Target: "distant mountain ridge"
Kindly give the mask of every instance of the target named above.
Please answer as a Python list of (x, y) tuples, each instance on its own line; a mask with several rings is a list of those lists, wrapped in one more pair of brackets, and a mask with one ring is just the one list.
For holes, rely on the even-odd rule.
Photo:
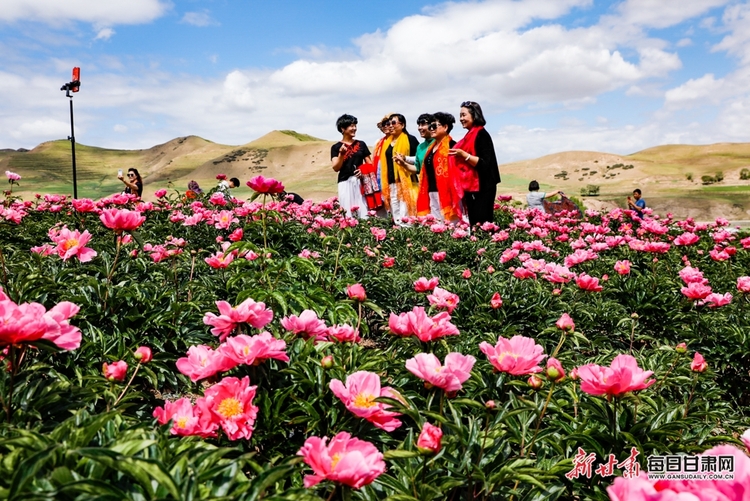
[[(587, 185), (599, 186), (599, 197), (587, 199), (592, 206), (623, 205), (624, 197), (637, 187), (641, 188), (648, 203), (661, 212), (674, 212), (676, 216), (705, 218), (717, 213), (732, 218), (750, 219), (750, 180), (739, 179), (742, 169), (750, 169), (750, 143), (721, 143), (710, 145), (666, 145), (653, 147), (626, 156), (590, 151), (566, 151), (538, 158), (499, 165), (503, 180), (498, 192), (512, 194), (524, 201), (529, 180), (536, 179), (546, 191), (557, 189), (576, 195)], [(149, 199), (158, 188), (171, 187), (184, 190), (191, 179), (208, 188), (215, 186), (217, 174), (240, 178), (242, 183), (259, 174), (280, 179), (288, 189), (308, 198), (320, 200), (336, 195), (336, 174), (330, 167), (330, 148), (333, 142), (290, 130), (276, 130), (240, 146), (219, 144), (197, 136), (179, 137), (147, 149), (119, 150), (76, 144), (79, 196), (97, 198), (122, 190), (123, 184), (116, 179), (117, 169), (138, 168), (144, 180), (144, 198)], [(31, 150), (0, 149), (0, 171), (9, 170), (22, 174), (20, 193), (24, 195), (49, 192), (72, 193), (70, 143), (66, 140), (44, 142)], [(720, 173), (724, 181), (708, 186), (701, 185), (702, 176), (715, 176)], [(239, 196), (249, 195), (249, 189), (243, 186), (234, 192)]]

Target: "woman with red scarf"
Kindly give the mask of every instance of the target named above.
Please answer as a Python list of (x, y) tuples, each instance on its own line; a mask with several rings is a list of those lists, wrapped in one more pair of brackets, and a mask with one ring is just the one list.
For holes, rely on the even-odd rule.
[(427, 146), (420, 173), (419, 190), (417, 201), (417, 214), (421, 216), (430, 214), (438, 220), (448, 223), (458, 223), (462, 217), (462, 202), (458, 194), (454, 180), (451, 175), (449, 151), (456, 144), (449, 135), (455, 122), (453, 115), (441, 112), (437, 112), (432, 115), (433, 120), (428, 129), (434, 141)]
[(494, 205), (500, 176), (494, 146), (490, 135), (485, 129), (486, 122), (479, 104), (472, 101), (465, 101), (461, 106), (459, 121), (467, 131), (463, 139), (449, 150), (451, 170), (455, 181), (458, 194), (462, 199), (468, 215), (469, 221), (472, 226), (486, 222), (492, 222), (494, 218)]

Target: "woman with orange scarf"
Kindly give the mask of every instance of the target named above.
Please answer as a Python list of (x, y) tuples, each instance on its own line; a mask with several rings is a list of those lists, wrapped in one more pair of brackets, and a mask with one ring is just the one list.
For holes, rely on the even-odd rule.
[(492, 222), (494, 218), (494, 205), (500, 176), (494, 147), (490, 134), (483, 128), (486, 123), (480, 105), (472, 101), (462, 102), (459, 120), (463, 127), (467, 129), (466, 136), (453, 147), (449, 152), (451, 160), (451, 168), (455, 175), (457, 192), (462, 199), (468, 215), (469, 221), (472, 226), (486, 222)]
[(392, 136), (386, 138), (383, 147), (383, 156), (380, 160), (382, 188), (383, 196), (386, 206), (391, 212), (395, 225), (404, 226), (408, 224), (403, 220), (409, 216), (416, 216), (416, 205), (417, 185), (412, 179), (412, 174), (416, 172), (416, 168), (401, 160), (395, 160), (404, 156), (414, 156), (418, 145), (417, 139), (406, 131), (406, 118), (400, 114), (391, 115)]
[(451, 114), (441, 112), (433, 113), (434, 121), (428, 126), (434, 141), (427, 149), (422, 165), (417, 203), (417, 214), (421, 216), (431, 214), (437, 219), (449, 223), (458, 223), (461, 219), (462, 213), (461, 200), (450, 172), (449, 163), (449, 151), (456, 144), (449, 135), (456, 120)]

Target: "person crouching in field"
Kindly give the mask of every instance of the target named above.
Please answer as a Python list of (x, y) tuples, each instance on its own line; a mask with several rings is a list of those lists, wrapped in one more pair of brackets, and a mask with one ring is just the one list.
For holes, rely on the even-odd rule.
[(449, 151), (455, 144), (450, 134), (456, 119), (450, 114), (442, 112), (433, 113), (433, 122), (428, 126), (434, 140), (426, 150), (421, 171), (417, 207), (418, 215), (432, 214), (437, 220), (453, 223), (460, 222), (463, 212), (461, 199), (456, 188), (455, 180), (449, 168)]
[(333, 170), (338, 173), (338, 197), (340, 206), (346, 211), (347, 217), (351, 217), (353, 208), (357, 208), (357, 215), (363, 219), (367, 218), (367, 205), (360, 187), (360, 166), (371, 161), (371, 154), (366, 144), (362, 141), (354, 139), (357, 131), (357, 118), (351, 115), (345, 114), (338, 118), (336, 124), (337, 128), (342, 135), (342, 139), (331, 147), (331, 160)]
[(640, 189), (635, 189), (633, 192), (633, 198), (627, 197), (628, 210), (634, 210), (639, 218), (643, 219), (643, 211), (646, 207), (646, 202), (642, 197), (642, 193)]
[(530, 209), (537, 209), (543, 212), (545, 211), (544, 204), (544, 200), (555, 196), (561, 193), (560, 191), (546, 192), (540, 192), (540, 185), (536, 180), (532, 180), (529, 184), (529, 192), (526, 197), (529, 210)]
[(417, 139), (406, 131), (406, 118), (401, 114), (393, 114), (391, 117), (392, 135), (386, 139), (383, 146), (385, 150), (383, 156), (380, 161), (383, 195), (386, 206), (391, 212), (395, 225), (406, 226), (404, 219), (410, 216), (416, 216), (416, 197), (417, 191), (416, 178), (411, 176), (416, 172), (416, 168), (402, 161), (396, 162), (396, 158), (415, 155), (418, 145)]

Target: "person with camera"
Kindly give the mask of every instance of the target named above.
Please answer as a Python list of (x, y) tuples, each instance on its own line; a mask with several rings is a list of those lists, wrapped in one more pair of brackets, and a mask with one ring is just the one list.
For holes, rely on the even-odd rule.
[(529, 210), (530, 209), (537, 209), (545, 213), (544, 200), (553, 197), (557, 195), (564, 195), (561, 191), (557, 190), (552, 192), (540, 192), (540, 185), (536, 180), (532, 180), (529, 184), (529, 192), (526, 197)]
[(118, 179), (124, 183), (126, 187), (123, 192), (125, 194), (133, 194), (140, 198), (142, 196), (143, 188), (143, 184), (142, 179), (137, 169), (133, 168), (129, 168), (127, 172), (127, 177), (124, 177), (121, 169), (118, 173)]

